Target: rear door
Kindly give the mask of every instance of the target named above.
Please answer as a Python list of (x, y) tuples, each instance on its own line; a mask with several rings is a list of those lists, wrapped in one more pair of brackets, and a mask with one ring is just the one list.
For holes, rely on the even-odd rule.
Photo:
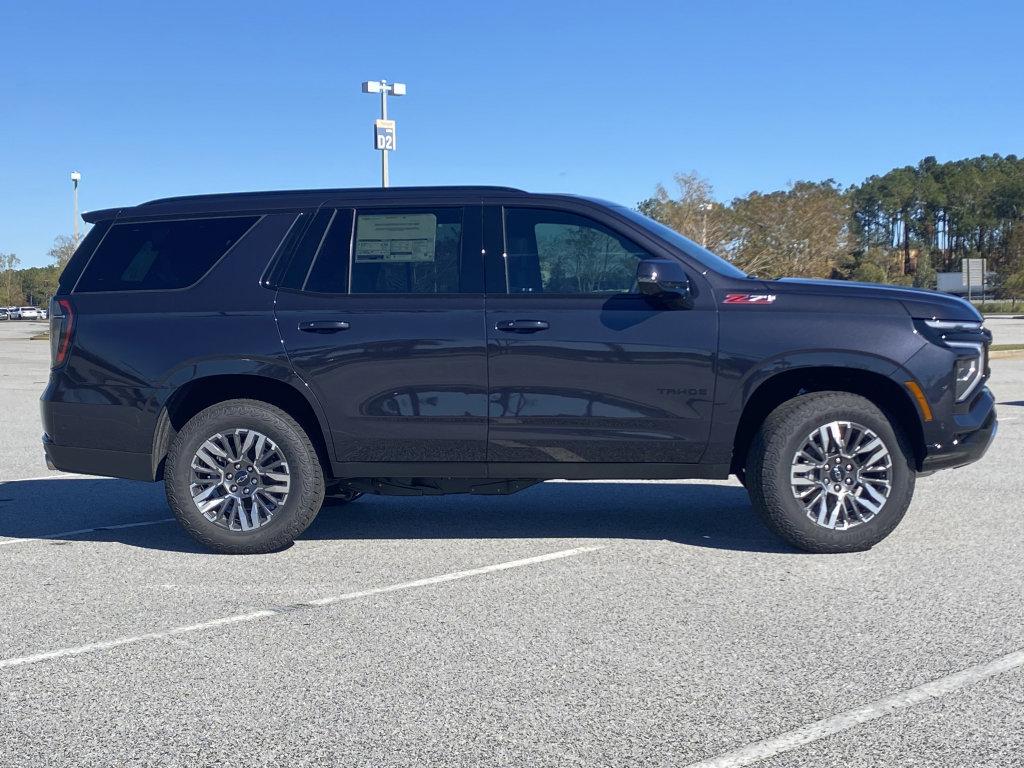
[(313, 216), (282, 278), (275, 309), (281, 335), (295, 371), (304, 379), (327, 413), (337, 461), (349, 463), (351, 472), (361, 471), (356, 464), (392, 462), (396, 473), (413, 470), (398, 463), (476, 462), (483, 477), (486, 457), (486, 361), (479, 206), (428, 206), (323, 208)]
[(691, 463), (699, 461), (708, 440), (714, 392), (717, 325), (714, 302), (699, 273), (689, 272), (698, 292), (695, 308), (687, 310), (656, 305), (639, 294), (635, 282), (637, 262), (654, 254), (598, 211), (514, 205), (489, 208), (485, 214), (488, 252), (501, 255), (487, 260), (487, 329), (490, 396), (489, 462), (500, 463)]

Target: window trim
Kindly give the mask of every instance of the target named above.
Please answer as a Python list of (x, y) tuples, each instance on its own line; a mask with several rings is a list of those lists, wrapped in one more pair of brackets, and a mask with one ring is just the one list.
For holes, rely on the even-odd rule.
[(587, 292), (512, 292), (509, 275), (507, 233), (507, 213), (508, 209), (543, 211), (547, 211), (563, 215), (575, 216), (595, 224), (597, 228), (603, 229), (631, 243), (649, 259), (658, 258), (647, 248), (639, 245), (634, 237), (595, 218), (587, 213), (546, 205), (511, 204), (501, 203), (501, 229), (502, 259), (505, 275), (505, 292), (501, 294), (493, 294), (499, 296), (540, 298), (549, 297), (563, 300), (573, 298), (600, 299), (606, 301), (613, 299), (643, 298), (643, 294), (636, 292), (599, 293)]
[[(240, 214), (150, 218), (119, 221), (115, 218), (96, 246), (75, 282), (74, 287), (68, 292), (86, 295), (118, 295), (148, 293), (170, 293), (190, 290), (205, 280), (218, 266), (269, 214), (265, 213), (255, 214)], [(119, 289), (106, 291), (80, 290), (79, 286), (104, 242), (116, 226), (186, 221), (192, 220), (255, 218), (252, 224), (216, 259), (212, 262), (208, 269), (188, 285), (172, 288)]]
[[(331, 216), (326, 225), (305, 273), (301, 285), (297, 290), (302, 293), (329, 295), (335, 295), (337, 292), (332, 292), (314, 291), (307, 288), (308, 282), (316, 265), (323, 247), (340, 210), (353, 210), (349, 209), (333, 208)], [(348, 277), (346, 281), (348, 284)]]
[[(259, 280), (259, 285), (265, 288), (276, 290), (280, 287), (279, 283), (291, 259), (295, 248), (304, 235), (306, 230), (311, 223), (317, 209), (305, 209), (296, 212), (294, 219), (269, 260)], [(298, 235), (294, 243), (288, 243), (294, 232)], [(302, 228), (301, 232), (295, 232), (297, 228)]]

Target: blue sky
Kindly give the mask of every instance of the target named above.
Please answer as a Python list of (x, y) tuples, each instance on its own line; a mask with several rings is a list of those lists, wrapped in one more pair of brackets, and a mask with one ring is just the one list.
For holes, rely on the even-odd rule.
[(677, 171), (696, 170), (711, 179), (721, 200), (799, 180), (833, 178), (845, 184), (931, 154), (945, 160), (985, 153), (1024, 153), (1024, 6), (1010, 2), (712, 2), (384, 2), (254, 2), (4, 3), (0, 13), (0, 251), (18, 253), (24, 266), (43, 265), (54, 237), (71, 231), (69, 170), (82, 171), (81, 206), (85, 211), (177, 194), (256, 189), (377, 185), (380, 156), (371, 149), (371, 123), (380, 105), (359, 91), (360, 80), (384, 78), (408, 83), (409, 95), (390, 103), (398, 125), (398, 151), (392, 155), (392, 185), (480, 183), (509, 184), (536, 191), (570, 191), (634, 204)]

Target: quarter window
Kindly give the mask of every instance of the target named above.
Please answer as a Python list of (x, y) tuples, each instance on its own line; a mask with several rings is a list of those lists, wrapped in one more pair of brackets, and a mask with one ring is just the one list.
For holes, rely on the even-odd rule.
[(192, 285), (205, 274), (249, 229), (260, 217), (248, 216), (113, 224), (84, 271), (75, 291), (90, 292), (178, 289)]
[(510, 293), (613, 294), (634, 292), (637, 262), (648, 257), (647, 253), (628, 240), (593, 220), (567, 212), (536, 209), (506, 208), (505, 223), (508, 284)]

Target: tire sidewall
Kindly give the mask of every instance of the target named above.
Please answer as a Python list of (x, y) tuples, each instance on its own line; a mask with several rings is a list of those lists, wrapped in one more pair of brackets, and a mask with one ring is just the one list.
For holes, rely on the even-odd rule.
[[(221, 552), (268, 552), (286, 547), (311, 523), (323, 500), (323, 478), (318, 459), (304, 432), (287, 414), (272, 406), (252, 401), (231, 401), (207, 408), (191, 419), (177, 436), (169, 452), (165, 475), (165, 484), (169, 503), (180, 523), (201, 542)], [(275, 443), (283, 453), (288, 464), (290, 475), (289, 492), (284, 504), (277, 509), (269, 522), (253, 531), (230, 531), (208, 520), (199, 510), (191, 496), (191, 461), (199, 447), (213, 435), (236, 429), (253, 429), (262, 433)]]

